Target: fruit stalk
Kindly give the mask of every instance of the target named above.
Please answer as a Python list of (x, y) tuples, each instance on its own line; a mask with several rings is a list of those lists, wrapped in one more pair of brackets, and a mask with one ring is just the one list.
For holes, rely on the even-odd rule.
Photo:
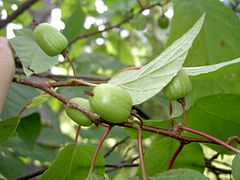
[(91, 179), (92, 176), (94, 171), (94, 167), (96, 162), (97, 156), (101, 148), (104, 141), (110, 132), (112, 128), (112, 126), (108, 126), (108, 128), (105, 132), (103, 136), (101, 138), (98, 144), (97, 148), (93, 157), (91, 165), (88, 176), (86, 179)]
[(171, 159), (171, 160), (169, 164), (168, 170), (171, 170), (178, 155), (179, 155), (183, 148), (185, 144), (186, 143), (181, 142), (179, 146)]
[(187, 120), (186, 107), (186, 103), (185, 98), (180, 98), (182, 99), (178, 99), (177, 102), (179, 102), (181, 105), (183, 113), (183, 117), (182, 124), (185, 128), (186, 126), (186, 120), (187, 122), (186, 118)]
[(62, 54), (64, 58), (66, 58), (72, 69), (73, 73), (73, 78), (76, 79), (76, 71), (74, 65), (68, 55), (67, 49), (64, 49), (62, 53), (60, 54)]
[(142, 145), (142, 128), (138, 125), (137, 129), (138, 133), (138, 147), (140, 159), (141, 168), (142, 174), (142, 178), (143, 180), (147, 180), (146, 172), (145, 167), (144, 161), (144, 157)]
[(79, 124), (78, 126), (75, 138), (74, 143), (77, 144), (79, 135), (80, 135), (81, 126)]

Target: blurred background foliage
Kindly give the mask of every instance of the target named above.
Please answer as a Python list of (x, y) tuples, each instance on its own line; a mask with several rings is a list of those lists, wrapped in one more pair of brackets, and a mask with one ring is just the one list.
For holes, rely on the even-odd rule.
[[(156, 3), (166, 4), (162, 6), (158, 6), (144, 11), (125, 23), (106, 32), (99, 33), (95, 35), (80, 39), (68, 47), (69, 52), (77, 71), (77, 76), (85, 78), (93, 78), (103, 81), (111, 77), (124, 67), (131, 66), (141, 66), (151, 61), (175, 40), (187, 31), (203, 12), (206, 12), (206, 19), (202, 30), (190, 50), (184, 66), (199, 66), (213, 64), (234, 59), (240, 56), (240, 23), (239, 19), (240, 7), (240, 0), (226, 0), (222, 1), (214, 0), (175, 0), (169, 1), (165, 0), (140, 0), (143, 6)], [(21, 121), (21, 126), (17, 132), (22, 136), (15, 136), (0, 144), (0, 173), (4, 178), (14, 179), (25, 174), (36, 171), (48, 165), (56, 156), (58, 151), (64, 144), (73, 142), (76, 126), (66, 115), (62, 104), (53, 98), (48, 98), (46, 102), (28, 110), (24, 113), (24, 117)], [(20, 29), (24, 27), (32, 29), (32, 19), (38, 23), (48, 22), (60, 29), (70, 42), (79, 35), (102, 30), (109, 26), (117, 24), (135, 12), (139, 12), (140, 7), (137, 1), (119, 0), (44, 0), (38, 1), (4, 28), (0, 29), (0, 36), (14, 37), (13, 29)], [(200, 98), (208, 95), (223, 94), (240, 94), (240, 64), (234, 64), (218, 72), (205, 75), (191, 79), (193, 84), (193, 91), (187, 99), (189, 109)], [(34, 97), (40, 94), (38, 90), (13, 83), (11, 87), (1, 119), (17, 116), (20, 110)], [(137, 107), (151, 119), (164, 120), (169, 118), (169, 102), (161, 93)], [(106, 158), (106, 163), (120, 162), (137, 156), (136, 141), (129, 140), (118, 146), (116, 151)], [(61, 56), (57, 65), (48, 72), (42, 74), (43, 77), (31, 76), (31, 80), (40, 81), (50, 79), (46, 74), (54, 75), (58, 78), (64, 78), (72, 74), (68, 63), (63, 62)], [(81, 130), (80, 144), (87, 144), (96, 145), (105, 128), (92, 126)], [(0, 0), (0, 21), (4, 20), (12, 14), (25, 1), (17, 0)], [(108, 138), (102, 150), (103, 155), (116, 142), (131, 134), (120, 127), (115, 127)], [(68, 98), (78, 97), (87, 97), (83, 91), (90, 89), (85, 87), (63, 87), (56, 89), (59, 93)], [(146, 158), (150, 163), (158, 144), (167, 143), (159, 140), (155, 134), (145, 139), (144, 146), (147, 150), (155, 142), (155, 146), (150, 148)], [(137, 173), (137, 168), (128, 168), (113, 172), (110, 167), (109, 178), (114, 179), (124, 179)], [(180, 106), (175, 102), (173, 116), (181, 116)], [(204, 172), (204, 162), (200, 162), (195, 169)], [(186, 152), (194, 149), (202, 156), (198, 146), (189, 147)], [(17, 73), (22, 76), (22, 67), (18, 64)], [(212, 179), (216, 178), (206, 169), (204, 174), (208, 174)], [(192, 110), (191, 115), (195, 115), (200, 112)], [(208, 154), (215, 154), (207, 148)], [(187, 158), (184, 152), (182, 158)], [(180, 163), (179, 167), (185, 167)], [(30, 136), (36, 138), (26, 138)]]

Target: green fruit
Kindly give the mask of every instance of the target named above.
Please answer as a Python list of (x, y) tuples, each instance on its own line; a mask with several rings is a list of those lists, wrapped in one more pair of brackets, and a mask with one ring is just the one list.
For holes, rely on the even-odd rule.
[(123, 122), (127, 120), (130, 114), (132, 106), (132, 100), (130, 95), (124, 90), (121, 87), (109, 84), (101, 84), (99, 85), (93, 89), (93, 95), (90, 99), (90, 105), (93, 110), (99, 115), (103, 118), (110, 122), (115, 123), (119, 123)]
[[(88, 126), (92, 125), (92, 121), (91, 121), (90, 117), (87, 116), (81, 112), (75, 109), (69, 108), (67, 106), (66, 111), (66, 113), (68, 116), (70, 118), (78, 124), (82, 126)], [(81, 98), (80, 98), (77, 97), (70, 100), (76, 103), (80, 106), (90, 111), (92, 111), (91, 106), (90, 108), (89, 101), (87, 99)]]
[(168, 17), (167, 17), (164, 15), (163, 15), (159, 18), (158, 23), (158, 24), (160, 28), (165, 29), (169, 26), (169, 21)]
[(68, 42), (64, 35), (63, 35), (52, 26), (50, 24), (46, 23), (41, 23), (43, 24), (39, 24), (34, 30), (33, 33), (33, 37), (36, 42), (45, 53), (50, 56), (55, 56), (59, 54), (67, 47), (68, 43)]
[(163, 90), (164, 95), (168, 97), (168, 98), (172, 100), (176, 100), (182, 98), (186, 96), (191, 92), (192, 88), (191, 82), (188, 76), (185, 72), (184, 70), (180, 70), (179, 72), (172, 80)]

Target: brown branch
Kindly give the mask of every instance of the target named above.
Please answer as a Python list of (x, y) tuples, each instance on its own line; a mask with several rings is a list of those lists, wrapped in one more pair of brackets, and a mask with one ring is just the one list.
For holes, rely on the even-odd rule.
[[(202, 143), (208, 143), (217, 144), (227, 148), (232, 151), (238, 153), (240, 152), (240, 151), (231, 146), (226, 143), (215, 138), (210, 135), (198, 131), (190, 128), (180, 126), (177, 131), (169, 130), (170, 129), (159, 128), (148, 126), (144, 126), (143, 124), (142, 129), (144, 131), (146, 131), (161, 135), (170, 137), (181, 141), (185, 143), (197, 142)], [(12, 82), (15, 82), (35, 88), (39, 89), (47, 93), (56, 98), (68, 107), (71, 108), (76, 109), (83, 113), (92, 119), (92, 121), (96, 124), (106, 124), (112, 126), (120, 126), (129, 128), (136, 129), (131, 123), (111, 123), (102, 119), (96, 114), (87, 110), (86, 109), (81, 107), (77, 104), (73, 102), (72, 102), (63, 96), (59, 94), (52, 89), (51, 88), (51, 83), (47, 82), (37, 83), (38, 82), (33, 82), (27, 79), (15, 77)], [(195, 133), (202, 136), (207, 139), (197, 138), (192, 138), (183, 136), (179, 133), (179, 129)]]
[[(110, 78), (106, 77), (101, 77), (94, 75), (88, 74), (84, 74), (82, 75), (76, 76), (76, 79), (81, 79), (92, 83), (96, 83), (95, 84), (107, 82)], [(31, 75), (31, 76), (43, 78), (48, 78), (52, 79), (56, 81), (65, 81), (71, 79), (75, 78), (74, 77), (69, 75), (57, 75), (49, 73), (41, 73), (39, 74), (35, 74)], [(22, 68), (16, 68), (16, 74), (24, 75), (25, 74)]]
[(71, 101), (57, 93), (53, 90), (48, 82), (39, 83), (33, 82), (24, 78), (13, 77), (13, 82), (15, 82), (29, 86), (39, 89), (49, 94), (57, 99), (70, 108), (76, 109), (83, 113), (91, 118), (94, 123), (99, 124), (100, 117), (96, 114), (87, 110), (86, 109), (79, 106), (78, 104)]
[(119, 141), (111, 147), (108, 151), (104, 156), (104, 158), (105, 158), (111, 154), (115, 149), (116, 147), (125, 142), (129, 139), (129, 136), (126, 136), (126, 137)]
[(31, 87), (38, 86), (37, 88), (41, 87), (42, 88), (47, 86), (48, 88), (50, 87), (54, 88), (58, 87), (71, 86), (96, 86), (97, 84), (92, 83), (79, 79), (70, 79), (66, 81), (50, 82), (42, 82), (36, 83), (29, 80), (25, 78), (15, 77), (14, 77), (12, 81), (15, 82), (17, 82), (23, 84), (33, 86)]
[(26, 1), (19, 6), (19, 8), (10, 15), (9, 15), (7, 19), (0, 21), (0, 29), (4, 27), (9, 23), (11, 22), (24, 12), (24, 11), (28, 9), (39, 0), (29, 0), (27, 1)]
[[(143, 12), (144, 10), (153, 8), (157, 6), (162, 6), (164, 5), (159, 3), (155, 3), (150, 5), (145, 6), (138, 11), (138, 12), (130, 14), (129, 16), (118, 23), (114, 25), (107, 27), (105, 29), (98, 31), (91, 32), (83, 34), (81, 34), (79, 35), (69, 42), (68, 46), (72, 45), (72, 44), (81, 39), (87, 38), (91, 36), (93, 36), (99, 34), (103, 32), (106, 32), (115, 28), (118, 28), (124, 24), (129, 22), (130, 20), (134, 18), (134, 16)], [(167, 1), (165, 4), (166, 4), (169, 2)]]
[(51, 82), (47, 83), (50, 84), (48, 85), (54, 88), (56, 87), (71, 86), (96, 86), (96, 84), (92, 83), (79, 79), (71, 79), (67, 81)]

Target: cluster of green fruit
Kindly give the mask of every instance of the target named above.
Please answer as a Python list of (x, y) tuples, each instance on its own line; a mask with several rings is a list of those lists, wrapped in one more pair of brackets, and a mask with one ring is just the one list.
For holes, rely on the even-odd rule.
[[(93, 90), (89, 100), (82, 98), (77, 97), (70, 100), (84, 108), (99, 115), (104, 119), (110, 122), (115, 123), (121, 123), (127, 121), (129, 116), (131, 112), (132, 104), (132, 100), (130, 95), (124, 90), (120, 87), (114, 85), (108, 84), (101, 84), (96, 87)], [(164, 89), (163, 92), (165, 96), (172, 100), (176, 100), (186, 96), (191, 92), (192, 86), (189, 78), (185, 71), (181, 70)], [(70, 108), (66, 108), (66, 114), (74, 121), (78, 124), (82, 126), (88, 126), (92, 125), (92, 121), (91, 121), (90, 117), (75, 109)]]
[[(76, 103), (82, 107), (92, 112), (96, 113), (104, 119), (110, 122), (115, 123), (119, 123), (123, 122), (127, 120), (131, 112), (132, 104), (132, 100), (130, 95), (124, 90), (120, 87), (114, 85), (108, 84), (101, 84), (96, 87), (93, 90), (89, 100), (87, 99), (77, 97), (70, 100)], [(91, 119), (86, 115), (75, 109), (70, 108), (66, 108), (66, 114), (74, 121), (78, 124), (82, 126), (90, 126), (92, 123)]]
[[(114, 85), (106, 84), (101, 84), (94, 88), (90, 100), (85, 99), (81, 98), (74, 98), (70, 100), (78, 104), (82, 107), (92, 112), (96, 113), (104, 119), (110, 122), (115, 123), (120, 123), (128, 120), (129, 115), (130, 116), (132, 105), (132, 100), (130, 95), (124, 90), (120, 87)], [(63, 35), (50, 25), (46, 23), (42, 23), (37, 26), (34, 30), (33, 35), (34, 39), (44, 52), (50, 56), (55, 56), (64, 51), (67, 46), (68, 42), (64, 35)], [(176, 100), (184, 97), (189, 94), (192, 88), (189, 78), (185, 72), (182, 69), (163, 90), (163, 92), (168, 98), (172, 100)], [(66, 111), (67, 115), (75, 122), (82, 126), (90, 126), (92, 123), (91, 119), (86, 115), (75, 109), (67, 108)], [(162, 26), (164, 24), (163, 28), (169, 25), (165, 17), (161, 17), (161, 24), (159, 20), (159, 22)]]

